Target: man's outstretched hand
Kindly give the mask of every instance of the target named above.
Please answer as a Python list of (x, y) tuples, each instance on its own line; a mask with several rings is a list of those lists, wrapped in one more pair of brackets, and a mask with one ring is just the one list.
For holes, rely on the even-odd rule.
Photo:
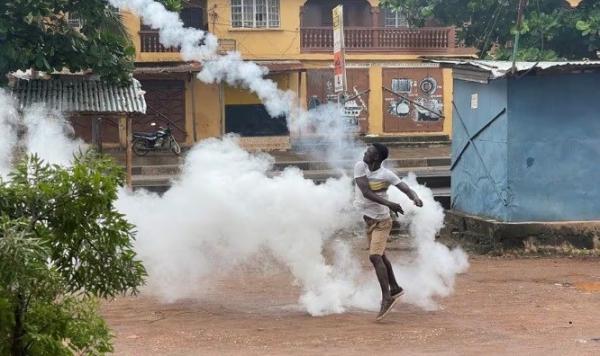
[(392, 212), (398, 214), (396, 213), (404, 214), (404, 212), (402, 208), (399, 204), (392, 202), (391, 201), (388, 205), (388, 206)]
[(414, 203), (417, 207), (422, 207), (423, 205), (423, 203), (420, 198), (416, 197), (415, 198), (413, 201)]

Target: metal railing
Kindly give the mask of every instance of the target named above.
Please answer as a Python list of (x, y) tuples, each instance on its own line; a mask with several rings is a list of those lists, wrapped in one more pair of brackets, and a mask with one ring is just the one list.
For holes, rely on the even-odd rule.
[[(166, 47), (161, 44), (159, 40), (159, 36), (158, 31), (150, 30), (143, 30), (139, 31), (140, 39), (140, 51), (144, 53), (175, 53), (180, 51), (180, 48), (174, 47)], [(218, 49), (219, 53), (224, 53), (236, 50), (236, 39), (219, 39), (219, 47)]]

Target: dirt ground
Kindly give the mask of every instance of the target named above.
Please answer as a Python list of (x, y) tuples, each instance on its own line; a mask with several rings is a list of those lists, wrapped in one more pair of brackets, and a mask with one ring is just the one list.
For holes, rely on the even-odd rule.
[[(441, 301), (442, 309), (428, 312), (406, 304), (399, 304), (384, 322), (376, 323), (372, 312), (356, 311), (322, 317), (311, 317), (297, 307), (299, 289), (290, 286), (288, 274), (277, 273), (266, 278), (259, 273), (223, 280), (199, 300), (189, 300), (171, 304), (163, 304), (148, 296), (120, 298), (103, 305), (103, 312), (115, 334), (116, 355), (359, 355), (368, 354), (391, 355), (436, 354), (453, 355), (600, 355), (600, 259), (548, 258), (534, 258), (518, 259), (471, 256), (471, 269), (458, 278), (455, 294)], [(392, 258), (398, 258), (397, 252), (391, 252)], [(364, 269), (370, 268), (365, 260)]]

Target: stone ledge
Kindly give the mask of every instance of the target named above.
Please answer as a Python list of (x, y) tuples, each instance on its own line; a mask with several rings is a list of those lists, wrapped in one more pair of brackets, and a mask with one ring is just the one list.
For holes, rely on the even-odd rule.
[(254, 151), (280, 151), (289, 150), (291, 147), (290, 140), (290, 136), (265, 136), (263, 137), (240, 137), (239, 142), (241, 147), (247, 150)]
[(478, 251), (484, 253), (511, 250), (526, 250), (534, 253), (539, 249), (547, 249), (551, 247), (563, 249), (567, 246), (577, 249), (589, 250), (600, 249), (600, 221), (548, 222), (538, 222), (506, 223), (450, 210), (446, 212), (445, 227), (440, 233), (441, 237), (453, 239), (471, 246)]

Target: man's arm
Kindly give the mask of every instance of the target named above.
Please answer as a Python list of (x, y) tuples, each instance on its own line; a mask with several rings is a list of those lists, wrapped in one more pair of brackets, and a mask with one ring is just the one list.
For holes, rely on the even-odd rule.
[(393, 211), (403, 214), (403, 210), (399, 204), (389, 201), (383, 198), (376, 194), (370, 189), (367, 177), (365, 176), (355, 178), (355, 182), (358, 187), (365, 198), (377, 203), (387, 206)]
[(416, 193), (409, 186), (403, 182), (398, 183), (400, 184), (395, 185), (398, 189), (408, 196), (415, 204), (416, 206), (421, 207), (423, 206), (423, 203)]

